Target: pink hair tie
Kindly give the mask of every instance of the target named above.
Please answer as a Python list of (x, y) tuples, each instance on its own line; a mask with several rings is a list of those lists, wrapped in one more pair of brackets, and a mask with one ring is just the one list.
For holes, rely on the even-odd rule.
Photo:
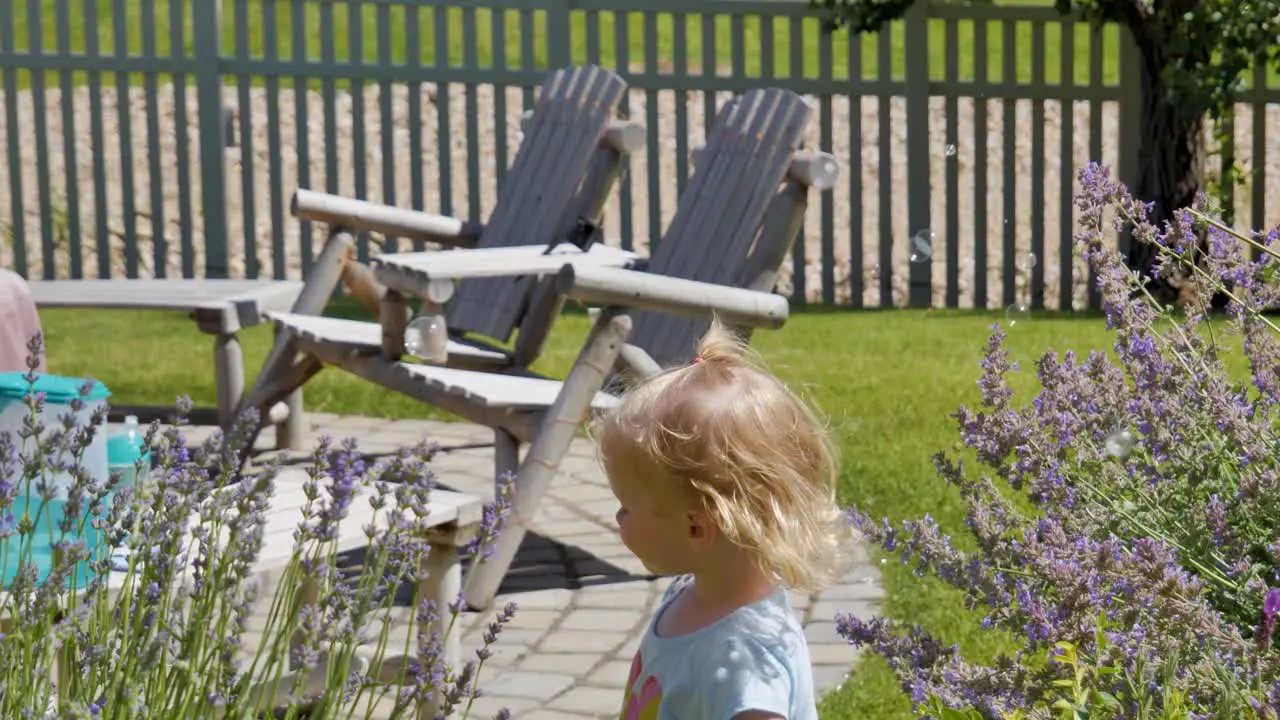
[(699, 363), (703, 362), (703, 357), (700, 355), (696, 355), (693, 360), (693, 363)]

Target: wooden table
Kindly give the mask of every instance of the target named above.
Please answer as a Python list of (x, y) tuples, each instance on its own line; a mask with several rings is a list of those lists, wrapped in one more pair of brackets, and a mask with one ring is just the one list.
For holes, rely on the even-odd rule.
[[(290, 310), (304, 285), (298, 281), (209, 279), (91, 279), (32, 281), (29, 286), (36, 304), (41, 307), (91, 309), (159, 310), (188, 312), (201, 331), (212, 336), (217, 390), (217, 424), (225, 429), (230, 426), (245, 389), (243, 354), (237, 335), (240, 330), (260, 324), (266, 312)], [(300, 393), (287, 400), (289, 414), (279, 426), (278, 446), (294, 448), (302, 417)], [(167, 422), (174, 409), (164, 408), (158, 419)], [(149, 409), (136, 409), (135, 414), (153, 416)]]

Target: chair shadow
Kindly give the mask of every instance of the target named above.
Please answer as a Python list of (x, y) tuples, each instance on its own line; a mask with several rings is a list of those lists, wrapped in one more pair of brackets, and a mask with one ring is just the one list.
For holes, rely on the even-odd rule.
[[(538, 533), (529, 532), (523, 540), (513, 563), (499, 587), (498, 594), (519, 603), (520, 595), (542, 591), (560, 589), (574, 591), (585, 587), (604, 586), (643, 580), (654, 580), (656, 576), (634, 574), (581, 549), (570, 546)], [(340, 574), (359, 574), (368, 558), (369, 546), (363, 546), (338, 554), (337, 568)], [(412, 582), (404, 582), (395, 589), (393, 603), (397, 607), (413, 607), (415, 589)], [(472, 564), (468, 558), (462, 561), (462, 573), (465, 578)]]
[[(498, 595), (511, 597), (518, 602), (521, 594), (557, 589), (578, 590), (582, 588), (656, 579), (654, 575), (632, 573), (588, 551), (530, 530), (523, 539), (512, 564), (499, 587)], [(363, 546), (338, 555), (339, 570), (357, 574), (367, 558), (368, 546)], [(414, 589), (411, 583), (403, 583), (396, 591), (394, 602), (398, 606), (412, 606)], [(459, 444), (440, 446), (441, 452), (492, 447), (492, 443)], [(307, 464), (311, 460), (308, 455), (281, 456), (280, 461), (283, 466)], [(361, 456), (367, 463), (395, 456), (396, 452), (361, 452)], [(464, 492), (446, 483), (437, 482), (436, 487), (444, 491)], [(462, 570), (464, 578), (472, 566), (472, 558), (463, 558)]]

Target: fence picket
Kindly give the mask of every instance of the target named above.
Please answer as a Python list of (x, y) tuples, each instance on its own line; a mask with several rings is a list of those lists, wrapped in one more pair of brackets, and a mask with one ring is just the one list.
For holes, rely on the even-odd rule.
[[(63, 133), (62, 140), (65, 164), (66, 184), (67, 188), (78, 188), (78, 156), (76, 143), (75, 112), (76, 107), (73, 84), (73, 70), (65, 69), (59, 73)], [(80, 198), (78, 192), (66, 192), (66, 239), (68, 243), (69, 277), (79, 279), (83, 277), (83, 250), (81, 238)], [(57, 36), (57, 52), (62, 57), (70, 57), (74, 51), (70, 30), (71, 20), (68, 0), (56, 0), (55, 17)]]
[(1074, 62), (1076, 47), (1075, 23), (1069, 18), (1060, 25), (1061, 39), (1059, 87), (1063, 90), (1064, 99), (1060, 101), (1061, 112), (1060, 135), (1059, 184), (1059, 293), (1058, 306), (1060, 310), (1072, 310), (1074, 306), (1074, 267), (1075, 255), (1072, 241), (1074, 227), (1073, 178), (1075, 129), (1074, 100), (1066, 95), (1068, 89), (1074, 90), (1076, 85)]

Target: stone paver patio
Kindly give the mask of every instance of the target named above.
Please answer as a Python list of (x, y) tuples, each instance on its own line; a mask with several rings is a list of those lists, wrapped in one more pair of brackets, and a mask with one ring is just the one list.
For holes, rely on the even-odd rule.
[[(573, 445), (498, 596), (495, 608), (513, 600), (520, 608), (494, 648), (480, 683), (484, 696), (475, 702), (471, 718), (487, 718), (505, 706), (519, 720), (617, 718), (631, 659), (657, 601), (670, 580), (650, 576), (618, 540), (614, 518), (616, 505), (588, 440), (579, 437)], [(441, 486), (491, 499), (493, 483), (492, 431), (472, 424), (346, 416), (309, 412), (307, 449), (324, 433), (336, 440), (356, 436), (363, 451), (372, 455), (392, 452), (425, 439), (439, 443), (441, 450), (432, 463)], [(842, 684), (857, 661), (857, 652), (836, 634), (834, 620), (837, 610), (868, 618), (875, 614), (883, 596), (879, 570), (862, 555), (856, 567), (838, 584), (813, 597), (792, 595), (792, 605), (803, 619), (819, 691), (824, 695)], [(493, 613), (466, 613), (463, 651), (468, 654), (481, 644), (480, 634)], [(258, 444), (273, 447), (273, 430), (267, 429)], [(212, 428), (191, 428), (193, 439), (205, 436)]]

